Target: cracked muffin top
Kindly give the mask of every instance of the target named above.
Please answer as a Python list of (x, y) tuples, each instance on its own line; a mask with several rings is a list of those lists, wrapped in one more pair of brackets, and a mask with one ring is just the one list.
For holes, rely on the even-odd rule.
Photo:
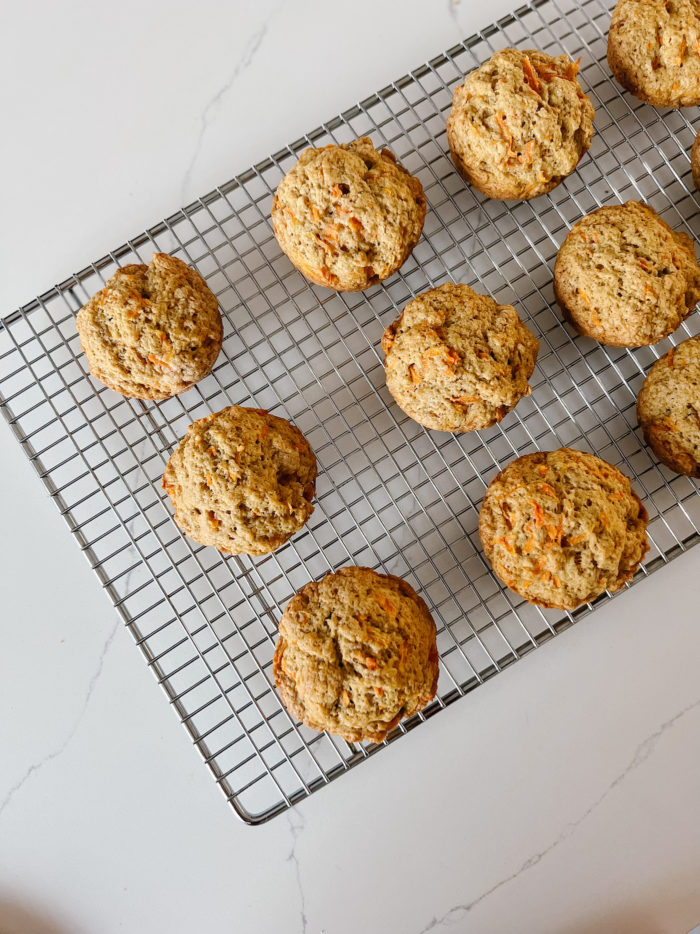
[(317, 471), (315, 455), (301, 432), (287, 421), (260, 409), (232, 406), (194, 422), (171, 456), (163, 476), (163, 488), (171, 499), (177, 524), (194, 542), (215, 547), (224, 553), (260, 555), (273, 551), (301, 529), (312, 513)]
[(615, 467), (593, 455), (568, 448), (563, 448), (550, 452), (540, 452), (523, 456), (511, 462), (489, 485), (481, 507), (479, 530), (484, 549), (494, 571), (508, 587), (532, 603), (542, 606), (569, 610), (594, 599), (606, 590), (616, 591), (633, 577), (648, 548), (646, 536), (647, 513), (626, 476)]
[(531, 390), (528, 381), (534, 370), (539, 344), (511, 305), (499, 305), (490, 297), (478, 294), (465, 284), (446, 283), (420, 295), (407, 305), (399, 318), (385, 330), (383, 341), (387, 387), (402, 410), (422, 425), (435, 430), (461, 432), (484, 429), (501, 420)]
[(317, 582), (308, 583), (288, 604), (279, 624), (279, 637), (273, 661), (275, 679), (283, 701), (290, 713), (313, 730), (327, 730), (352, 742), (368, 740), (380, 743), (399, 721), (420, 711), (435, 695), (438, 678), (438, 660), (435, 624), (425, 603), (406, 581), (391, 575), (383, 575), (364, 567), (345, 567)]
[(683, 341), (658, 360), (649, 371), (638, 397), (637, 416), (647, 442), (661, 461), (673, 471), (700, 479), (700, 335)]
[(605, 206), (585, 216), (573, 226), (558, 253), (554, 273), (554, 289), (557, 300), (568, 319), (580, 333), (608, 345), (630, 347), (654, 344), (671, 334), (691, 312), (700, 297), (700, 271), (693, 242), (687, 234), (674, 231), (646, 204), (630, 201), (622, 205)]
[(607, 58), (611, 71), (621, 85), (642, 100), (658, 107), (683, 107), (700, 103), (700, 0), (619, 0), (612, 15), (608, 38)]
[(456, 89), (447, 123), (448, 141), (455, 166), (464, 179), (488, 197), (504, 200), (521, 200), (533, 198), (550, 191), (574, 170), (592, 142), (594, 109), (577, 80), (578, 65), (565, 55), (554, 57), (539, 51), (508, 48), (494, 54), (489, 60), (467, 75), (464, 84)]
[(426, 204), (421, 183), (403, 168), (389, 150), (377, 151), (366, 136), (350, 143), (304, 150), (297, 163), (283, 178), (273, 199), (272, 222), (278, 242), (293, 264), (312, 282), (338, 291), (358, 291), (366, 289), (394, 274), (409, 256), (419, 239), (425, 218)]
[(223, 335), (222, 323), (217, 300), (199, 273), (177, 258), (161, 253), (155, 253), (149, 265), (131, 264), (119, 269), (108, 281), (103, 289), (94, 295), (78, 313), (76, 324), (92, 375), (113, 390), (125, 396), (150, 400), (161, 400), (186, 391), (210, 372), (220, 352)]

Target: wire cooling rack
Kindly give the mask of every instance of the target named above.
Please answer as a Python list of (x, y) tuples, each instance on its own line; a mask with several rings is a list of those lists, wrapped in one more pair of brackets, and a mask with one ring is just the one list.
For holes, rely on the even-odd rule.
[[(700, 214), (687, 162), (697, 110), (658, 111), (619, 91), (604, 61), (610, 6), (597, 0), (537, 0), (434, 59), (119, 248), (4, 319), (0, 335), (0, 403), (12, 429), (230, 803), (244, 820), (257, 824), (280, 812), (374, 754), (381, 746), (349, 743), (303, 728), (286, 713), (274, 689), (271, 664), (279, 617), (290, 596), (307, 582), (346, 564), (367, 565), (405, 577), (428, 601), (437, 623), (441, 668), (437, 699), (423, 712), (393, 731), (389, 743), (567, 627), (591, 607), (572, 614), (534, 608), (503, 587), (487, 568), (478, 537), (478, 509), (486, 484), (514, 456), (567, 444), (594, 452), (631, 474), (650, 514), (651, 551), (639, 579), (698, 541), (700, 521), (698, 486), (658, 465), (641, 441), (633, 408), (645, 371), (673, 343), (700, 330), (697, 312), (670, 341), (637, 350), (612, 349), (572, 335), (554, 306), (551, 279), (555, 254), (573, 221), (598, 206), (634, 198), (647, 200), (672, 226), (700, 235)], [(316, 509), (308, 525), (285, 546), (263, 558), (225, 557), (182, 536), (173, 521), (159, 482), (170, 452), (191, 421), (234, 403), (263, 407), (292, 420), (312, 443), (320, 466)], [(363, 294), (337, 294), (309, 285), (280, 252), (269, 223), (272, 193), (305, 146), (347, 141), (364, 134), (389, 147), (423, 183), (429, 206), (423, 238), (398, 275)], [(415, 294), (448, 279), (465, 282), (517, 308), (542, 341), (531, 394), (494, 429), (458, 436), (426, 431), (398, 410), (386, 390), (379, 344), (383, 329)], [(445, 121), (453, 89), (473, 67), (507, 44), (582, 58), (581, 79), (596, 108), (596, 137), (577, 171), (547, 197), (515, 205), (484, 199), (463, 183), (446, 154)], [(156, 405), (122, 398), (89, 378), (75, 328), (75, 313), (120, 264), (149, 261), (152, 250), (171, 252), (197, 267), (217, 295), (224, 315), (224, 349), (212, 374), (183, 396)]]

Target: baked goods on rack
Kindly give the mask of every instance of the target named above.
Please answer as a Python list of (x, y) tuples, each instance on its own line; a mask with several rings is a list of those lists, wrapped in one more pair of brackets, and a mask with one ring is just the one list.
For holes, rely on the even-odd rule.
[(316, 458), (309, 444), (300, 431), (286, 420), (260, 409), (232, 406), (192, 423), (170, 458), (163, 476), (163, 487), (172, 501), (177, 525), (193, 540), (231, 554), (261, 555), (275, 550), (302, 528), (312, 513), (317, 471)]
[(369, 138), (363, 137), (347, 144), (327, 146), (302, 152), (297, 163), (283, 178), (273, 199), (272, 222), (278, 242), (293, 264), (312, 282), (339, 291), (361, 291), (393, 275), (409, 256), (420, 238), (426, 211), (426, 203), (421, 183), (400, 165), (388, 148), (377, 152)]
[(446, 283), (421, 294), (407, 304), (400, 317), (387, 328), (383, 337), (387, 386), (400, 408), (423, 426), (440, 431), (464, 432), (486, 428), (500, 421), (531, 389), (528, 382), (534, 370), (539, 344), (511, 305), (500, 305), (488, 296), (478, 294), (466, 284)]
[(467, 75), (464, 84), (456, 89), (447, 123), (447, 136), (454, 164), (464, 179), (488, 197), (504, 200), (530, 199), (549, 192), (574, 170), (592, 142), (594, 108), (577, 80), (578, 64), (564, 55), (555, 57), (539, 51), (506, 48), (494, 54), (489, 60)]
[(583, 335), (612, 346), (633, 347), (654, 344), (671, 334), (691, 312), (700, 298), (700, 271), (693, 242), (687, 234), (673, 230), (647, 205), (633, 200), (624, 204), (602, 207), (583, 217), (572, 228), (559, 251), (554, 269), (554, 289), (557, 300), (568, 320)]
[(114, 391), (126, 396), (149, 400), (162, 400), (186, 391), (210, 372), (221, 350), (223, 330), (217, 299), (198, 272), (178, 258), (162, 253), (155, 253), (150, 264), (130, 264), (119, 269), (95, 295), (78, 312), (76, 324), (92, 375)]
[(494, 571), (507, 586), (528, 601), (540, 606), (570, 610), (593, 600), (606, 590), (614, 592), (632, 579), (648, 548), (646, 533), (648, 515), (626, 476), (615, 467), (591, 454), (568, 448), (524, 455), (511, 462), (489, 484), (481, 506), (479, 530), (484, 549)]
[(438, 678), (438, 658), (435, 625), (425, 602), (405, 580), (352, 565), (306, 585), (288, 604), (281, 619), (273, 665), (275, 678), (282, 700), (291, 714), (313, 730), (327, 730), (352, 742), (368, 740), (380, 743), (402, 718), (416, 714), (435, 697)]

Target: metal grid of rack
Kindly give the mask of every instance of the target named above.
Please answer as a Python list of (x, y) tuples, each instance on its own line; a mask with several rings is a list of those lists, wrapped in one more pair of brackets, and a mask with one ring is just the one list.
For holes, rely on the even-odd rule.
[[(425, 597), (437, 622), (441, 668), (437, 699), (422, 713), (393, 730), (389, 743), (567, 627), (591, 607), (570, 614), (531, 607), (501, 585), (484, 560), (477, 532), (479, 504), (488, 481), (511, 459), (534, 450), (570, 445), (597, 453), (632, 476), (650, 514), (651, 553), (637, 580), (685, 550), (700, 538), (700, 495), (696, 484), (661, 467), (646, 448), (636, 427), (635, 398), (646, 370), (670, 345), (700, 330), (697, 312), (670, 341), (637, 350), (612, 349), (571, 335), (554, 306), (550, 276), (556, 252), (573, 221), (598, 206), (634, 198), (647, 200), (672, 226), (700, 236), (700, 206), (690, 180), (688, 157), (697, 110), (658, 111), (619, 91), (604, 62), (610, 4), (604, 0), (535, 0), (362, 102), (126, 244), (4, 319), (0, 332), (0, 403), (7, 420), (231, 805), (246, 822), (266, 821), (383, 748), (351, 743), (303, 728), (285, 712), (274, 689), (271, 667), (278, 618), (290, 596), (304, 584), (348, 563), (367, 565), (405, 577)], [(174, 524), (159, 482), (169, 454), (191, 421), (234, 403), (262, 406), (293, 421), (311, 441), (320, 465), (316, 509), (307, 527), (277, 552), (260, 558), (226, 557), (185, 539)], [(280, 252), (269, 222), (272, 193), (302, 148), (366, 135), (390, 148), (423, 183), (429, 206), (423, 238), (398, 275), (363, 294), (337, 294), (309, 285)], [(542, 342), (531, 395), (491, 430), (459, 436), (426, 431), (399, 411), (385, 388), (380, 343), (382, 331), (412, 296), (447, 279), (466, 283), (516, 307)], [(467, 72), (506, 44), (582, 57), (581, 80), (596, 109), (596, 137), (577, 171), (547, 197), (515, 205), (483, 199), (461, 181), (446, 154), (445, 121), (453, 89)], [(171, 252), (197, 267), (219, 298), (225, 329), (224, 349), (212, 374), (185, 395), (155, 405), (120, 397), (89, 378), (74, 325), (76, 311), (125, 262), (148, 262), (152, 250)]]

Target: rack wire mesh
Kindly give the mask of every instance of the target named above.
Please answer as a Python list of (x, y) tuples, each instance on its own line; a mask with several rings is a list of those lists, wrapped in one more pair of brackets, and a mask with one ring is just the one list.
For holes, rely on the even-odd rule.
[[(636, 350), (612, 349), (572, 335), (555, 309), (550, 277), (556, 252), (572, 223), (597, 206), (633, 198), (646, 200), (673, 226), (700, 235), (700, 212), (688, 169), (696, 110), (658, 111), (619, 91), (605, 64), (605, 45), (611, 5), (603, 0), (535, 0), (405, 76), (109, 254), (4, 319), (0, 331), (0, 405), (15, 434), (234, 810), (250, 824), (267, 820), (377, 752), (384, 745), (352, 744), (303, 728), (285, 712), (274, 689), (271, 668), (278, 619), (288, 599), (304, 584), (346, 564), (365, 564), (407, 578), (426, 598), (437, 622), (441, 669), (437, 698), (425, 711), (393, 730), (389, 743), (564, 629), (587, 612), (546, 611), (526, 604), (491, 575), (477, 532), (479, 504), (488, 481), (512, 458), (534, 450), (569, 445), (593, 451), (631, 474), (649, 512), (651, 551), (639, 580), (700, 539), (700, 497), (697, 485), (655, 463), (636, 428), (634, 404), (646, 370), (671, 344), (700, 331), (696, 312), (669, 341)], [(233, 403), (261, 406), (292, 420), (310, 440), (320, 464), (316, 509), (306, 528), (279, 550), (262, 558), (226, 557), (185, 539), (173, 522), (159, 484), (168, 455), (191, 421)], [(389, 148), (423, 182), (429, 206), (423, 238), (397, 276), (363, 294), (335, 294), (308, 284), (281, 253), (268, 223), (272, 193), (302, 148), (366, 135)], [(532, 393), (494, 429), (460, 436), (426, 431), (399, 411), (386, 390), (379, 347), (382, 331), (411, 297), (448, 279), (469, 284), (517, 307), (542, 342)], [(581, 81), (596, 107), (596, 137), (578, 170), (549, 196), (516, 205), (483, 199), (460, 180), (446, 154), (445, 121), (453, 89), (467, 72), (506, 44), (582, 57)], [(224, 315), (225, 346), (212, 375), (182, 396), (155, 405), (122, 398), (89, 378), (73, 322), (78, 308), (125, 262), (148, 262), (152, 250), (174, 253), (197, 267), (217, 295)]]

